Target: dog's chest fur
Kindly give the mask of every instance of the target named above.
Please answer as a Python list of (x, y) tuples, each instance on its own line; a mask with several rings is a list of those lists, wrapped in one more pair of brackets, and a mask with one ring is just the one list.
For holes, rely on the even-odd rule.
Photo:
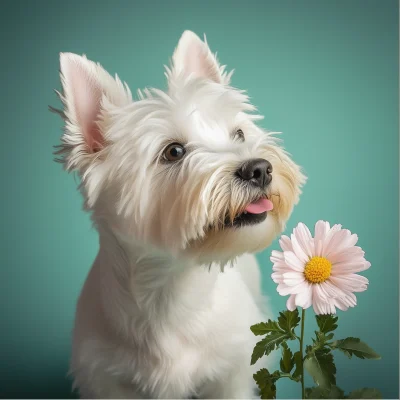
[[(122, 254), (101, 251), (89, 275), (78, 304), (72, 363), (71, 367), (76, 383), (82, 392), (82, 384), (97, 386), (97, 380), (111, 379), (100, 371), (106, 371), (128, 387), (135, 388), (138, 397), (184, 398), (192, 396), (207, 397), (207, 390), (215, 394), (215, 389), (207, 389), (217, 377), (227, 377), (249, 366), (251, 353), (256, 340), (248, 327), (264, 318), (253, 299), (258, 293), (251, 294), (240, 270), (235, 268), (226, 268), (224, 273), (219, 272), (218, 267), (208, 270), (201, 267), (181, 271), (172, 276), (169, 267), (153, 261), (131, 278), (123, 266)], [(86, 374), (81, 383), (79, 370), (87, 370), (86, 363), (91, 366), (93, 380)], [(116, 396), (112, 382), (105, 386), (110, 392), (100, 393), (103, 397)], [(110, 254), (113, 254), (114, 267), (109, 269)], [(255, 274), (246, 261), (246, 272)], [(94, 391), (88, 388), (89, 395)]]

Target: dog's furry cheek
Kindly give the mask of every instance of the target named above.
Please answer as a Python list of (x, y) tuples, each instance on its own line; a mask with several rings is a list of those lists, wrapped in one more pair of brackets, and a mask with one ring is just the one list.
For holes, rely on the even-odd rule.
[(298, 203), (302, 187), (306, 181), (306, 177), (303, 174), (299, 166), (289, 159), (289, 158), (284, 152), (280, 157), (280, 162), (274, 164), (273, 182), (270, 192), (271, 201), (273, 202), (274, 206), (273, 213), (280, 222), (282, 226), (282, 230), (284, 229), (284, 225), (289, 218), (293, 210), (294, 206)]

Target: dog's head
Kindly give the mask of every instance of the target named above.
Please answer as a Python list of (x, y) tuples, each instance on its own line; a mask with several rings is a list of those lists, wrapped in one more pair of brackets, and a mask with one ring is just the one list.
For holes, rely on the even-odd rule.
[(299, 197), (301, 186), (305, 179), (299, 168), (282, 148), (274, 133), (262, 131), (255, 123), (260, 117), (254, 114), (255, 107), (251, 105), (245, 93), (230, 86), (231, 73), (227, 73), (211, 52), (208, 45), (190, 31), (183, 34), (173, 55), (171, 69), (167, 68), (168, 88), (166, 92), (154, 89), (138, 91), (138, 99), (134, 100), (127, 85), (109, 75), (100, 65), (74, 54), (61, 54), (61, 76), (63, 91), (60, 95), (64, 105), (65, 132), (58, 153), (67, 170), (76, 170), (80, 174), (87, 208), (93, 212), (93, 220), (137, 241), (150, 244), (174, 254), (184, 254), (206, 262), (219, 260), (224, 262), (242, 253), (258, 251), (266, 247), (282, 229)]

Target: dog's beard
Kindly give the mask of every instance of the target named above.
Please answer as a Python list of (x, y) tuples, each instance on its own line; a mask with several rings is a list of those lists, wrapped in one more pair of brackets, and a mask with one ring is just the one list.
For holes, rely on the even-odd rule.
[(239, 179), (234, 178), (230, 181), (224, 182), (215, 186), (210, 201), (209, 213), (210, 219), (208, 226), (204, 226), (206, 234), (210, 230), (218, 231), (228, 228), (238, 228), (244, 226), (253, 225), (264, 221), (267, 216), (267, 210), (263, 211), (262, 209), (255, 212), (250, 209), (249, 205), (259, 202), (263, 202), (273, 203), (270, 199), (272, 193), (269, 187), (263, 190), (250, 183), (243, 182)]
[[(209, 200), (209, 206), (207, 210), (207, 222), (202, 228), (202, 233), (196, 238), (188, 242), (184, 252), (193, 256), (202, 263), (216, 262), (222, 265), (226, 264), (237, 256), (246, 252), (253, 252), (261, 250), (270, 244), (273, 238), (279, 232), (276, 210), (279, 210), (279, 193), (275, 192), (270, 188), (262, 190), (249, 184), (244, 184), (236, 179), (224, 181), (214, 187)], [(274, 209), (255, 213), (246, 211), (247, 207), (261, 199), (266, 199), (274, 205)]]

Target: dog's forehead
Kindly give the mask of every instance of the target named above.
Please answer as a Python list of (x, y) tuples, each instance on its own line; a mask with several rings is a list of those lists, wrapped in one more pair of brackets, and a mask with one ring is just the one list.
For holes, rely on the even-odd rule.
[(177, 127), (187, 141), (210, 143), (225, 143), (229, 138), (229, 133), (233, 125), (236, 118), (234, 114), (229, 113), (225, 110), (223, 108), (219, 110), (215, 109), (209, 112), (203, 108), (197, 108), (195, 104), (185, 110), (186, 114), (186, 118), (176, 120)]
[(192, 91), (188, 90), (174, 95), (174, 108), (172, 111), (173, 118), (178, 130), (184, 135), (187, 140), (191, 141), (223, 143), (229, 140), (233, 130), (234, 130), (241, 119), (245, 116), (244, 112), (249, 106), (246, 102), (247, 97), (242, 95), (239, 91), (213, 85), (211, 87), (204, 86), (197, 90)]

